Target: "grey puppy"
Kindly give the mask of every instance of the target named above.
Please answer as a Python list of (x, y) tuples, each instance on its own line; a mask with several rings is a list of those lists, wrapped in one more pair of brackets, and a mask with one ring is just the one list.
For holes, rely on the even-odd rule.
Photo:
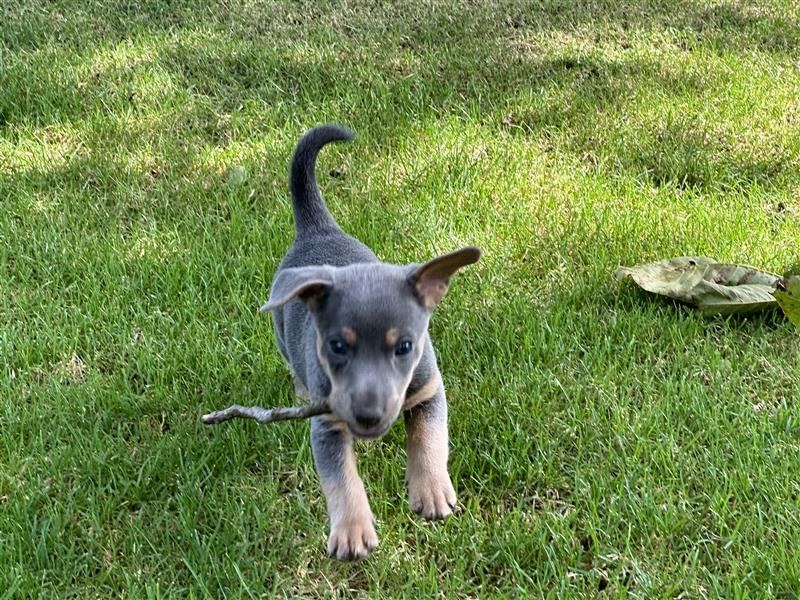
[(330, 521), (327, 553), (340, 559), (364, 558), (378, 545), (374, 517), (357, 470), (353, 446), (355, 438), (377, 438), (385, 434), (403, 410), (407, 433), (407, 482), (411, 509), (429, 519), (442, 519), (451, 513), (457, 498), (447, 470), (448, 450), (447, 409), (444, 389), (427, 329), (431, 312), (447, 290), (450, 277), (462, 266), (478, 261), (480, 250), (470, 246), (422, 264), (399, 266), (380, 262), (367, 246), (342, 231), (328, 211), (315, 180), (315, 162), (320, 149), (329, 142), (353, 139), (353, 133), (339, 126), (327, 125), (312, 129), (301, 138), (292, 158), (290, 184), (296, 231), (295, 241), (280, 265), (267, 303), (261, 307), (262, 312), (272, 311), (279, 349), (291, 370), (299, 394), (316, 403), (327, 402), (332, 413), (312, 418), (311, 437), (314, 460), (326, 499)]

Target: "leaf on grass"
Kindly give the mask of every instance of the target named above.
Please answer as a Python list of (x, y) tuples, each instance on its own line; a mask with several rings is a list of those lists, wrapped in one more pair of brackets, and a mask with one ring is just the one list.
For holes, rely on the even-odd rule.
[(793, 276), (786, 281), (785, 290), (777, 290), (772, 293), (783, 311), (788, 318), (796, 327), (800, 328), (800, 276)]
[(780, 276), (747, 266), (720, 263), (708, 257), (679, 257), (631, 267), (619, 267), (613, 275), (618, 281), (629, 276), (642, 288), (652, 293), (666, 296), (697, 307), (707, 314), (730, 314), (751, 312), (775, 307), (778, 303), (772, 294), (783, 280)]

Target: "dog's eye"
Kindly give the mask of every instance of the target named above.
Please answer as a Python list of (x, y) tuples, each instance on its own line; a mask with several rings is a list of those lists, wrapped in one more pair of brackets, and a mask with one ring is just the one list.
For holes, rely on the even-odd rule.
[(347, 344), (342, 340), (338, 339), (334, 339), (329, 342), (329, 347), (332, 353), (338, 355), (345, 355), (347, 352)]
[(409, 354), (411, 351), (413, 346), (411, 341), (405, 340), (397, 344), (395, 348), (395, 356), (401, 356)]

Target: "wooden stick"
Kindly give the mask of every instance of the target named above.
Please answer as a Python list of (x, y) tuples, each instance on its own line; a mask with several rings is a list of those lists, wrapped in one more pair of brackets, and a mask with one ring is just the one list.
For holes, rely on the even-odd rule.
[(247, 407), (238, 405), (233, 405), (225, 409), (213, 412), (202, 416), (202, 422), (208, 425), (217, 424), (235, 418), (246, 418), (253, 419), (260, 423), (268, 423), (277, 421), (307, 418), (331, 412), (327, 404), (314, 404), (294, 407), (278, 407), (267, 409), (256, 406)]

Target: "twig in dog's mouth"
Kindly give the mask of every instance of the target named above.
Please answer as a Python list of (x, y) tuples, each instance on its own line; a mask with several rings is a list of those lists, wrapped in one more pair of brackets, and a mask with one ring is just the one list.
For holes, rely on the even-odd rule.
[(277, 421), (307, 418), (331, 412), (327, 404), (314, 404), (305, 406), (287, 407), (278, 407), (267, 409), (256, 406), (247, 406), (233, 405), (225, 409), (213, 412), (202, 416), (202, 423), (209, 425), (217, 424), (235, 418), (246, 418), (253, 419), (260, 423), (268, 423)]

